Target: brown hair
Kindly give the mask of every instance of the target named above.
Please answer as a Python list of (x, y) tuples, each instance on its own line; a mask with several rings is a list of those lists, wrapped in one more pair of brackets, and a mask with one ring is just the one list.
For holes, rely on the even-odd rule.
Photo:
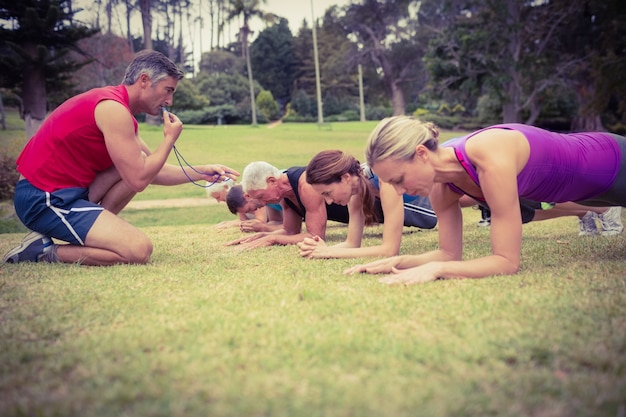
[(246, 203), (246, 199), (241, 185), (239, 184), (232, 187), (228, 192), (226, 196), (226, 203), (229, 210), (232, 214), (237, 214), (239, 209), (241, 209)]
[(365, 176), (358, 160), (352, 156), (345, 153), (339, 150), (327, 150), (320, 152), (312, 158), (306, 168), (306, 181), (310, 184), (322, 184), (326, 185), (342, 181), (341, 176), (347, 173), (358, 177), (359, 181), (359, 189), (358, 194), (361, 199), (366, 226), (374, 224), (377, 220), (374, 209), (375, 199), (375, 194), (372, 183)]

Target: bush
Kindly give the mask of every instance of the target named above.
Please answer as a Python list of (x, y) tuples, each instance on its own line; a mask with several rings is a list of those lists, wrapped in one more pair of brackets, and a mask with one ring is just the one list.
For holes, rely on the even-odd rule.
[(19, 177), (19, 173), (16, 170), (16, 164), (15, 159), (6, 155), (0, 155), (0, 201), (8, 200), (12, 200), (15, 192), (15, 186)]
[(344, 111), (340, 114), (336, 115), (332, 115), (324, 118), (324, 121), (332, 122), (355, 121), (359, 121), (360, 117), (358, 112), (354, 110), (347, 110), (345, 111)]
[(381, 120), (386, 117), (390, 117), (393, 113), (392, 109), (387, 107), (379, 106), (374, 107), (366, 107), (366, 120)]
[(303, 116), (296, 114), (291, 114), (283, 118), (283, 122), (286, 123), (290, 122), (293, 123), (316, 123), (317, 121), (317, 117), (311, 116)]
[(479, 121), (486, 125), (497, 123), (501, 120), (502, 114), (502, 106), (500, 101), (496, 98), (490, 95), (483, 95), (478, 98), (477, 104), (477, 115)]
[(626, 124), (625, 124), (621, 122), (618, 122), (614, 124), (607, 125), (608, 130), (613, 133), (621, 135), (626, 135)]
[(197, 125), (204, 124), (206, 119), (206, 112), (203, 110), (187, 110), (176, 113), (177, 115), (184, 124), (195, 124)]
[(259, 94), (256, 99), (257, 105), (258, 110), (259, 108), (259, 113), (263, 115), (265, 120), (275, 120), (279, 118), (279, 107), (277, 102), (275, 101), (271, 92), (267, 90), (262, 90)]
[(202, 125), (211, 124), (223, 124), (236, 124), (241, 121), (242, 117), (238, 109), (232, 105), (222, 105), (218, 106), (212, 106), (206, 107), (201, 110), (192, 110), (182, 111), (176, 114), (184, 124), (198, 124)]

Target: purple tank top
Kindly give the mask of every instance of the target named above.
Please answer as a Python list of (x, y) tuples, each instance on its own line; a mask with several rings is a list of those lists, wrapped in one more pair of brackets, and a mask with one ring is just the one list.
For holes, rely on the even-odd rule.
[[(621, 152), (618, 144), (610, 135), (600, 132), (586, 132), (563, 134), (547, 131), (536, 127), (520, 124), (502, 124), (488, 127), (461, 138), (442, 143), (442, 147), (452, 147), (464, 168), (476, 184), (480, 186), (477, 173), (465, 150), (466, 142), (476, 134), (488, 129), (506, 129), (520, 131), (527, 139), (530, 146), (530, 153), (528, 162), (518, 175), (517, 179), (519, 196), (530, 200), (555, 202), (580, 201), (595, 197), (607, 191), (615, 180), (620, 166)], [(449, 182), (449, 187), (458, 192), (463, 192)]]

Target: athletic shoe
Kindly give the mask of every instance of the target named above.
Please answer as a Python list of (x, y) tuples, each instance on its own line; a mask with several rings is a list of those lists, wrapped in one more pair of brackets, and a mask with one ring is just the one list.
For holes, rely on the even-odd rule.
[(621, 218), (621, 207), (612, 207), (603, 213), (598, 215), (602, 228), (601, 234), (604, 236), (609, 236), (618, 235), (623, 232), (624, 228)]
[(579, 218), (579, 223), (580, 227), (579, 236), (593, 236), (598, 235), (597, 225), (595, 220), (596, 214), (591, 211), (587, 211), (585, 215), (581, 218)]
[(491, 217), (491, 213), (489, 209), (479, 205), (478, 208), (481, 212), (481, 219), (476, 226), (481, 227), (489, 227), (490, 225)]
[(3, 261), (6, 263), (31, 262), (37, 262), (47, 253), (52, 249), (52, 242), (50, 238), (36, 232), (31, 232), (26, 235), (19, 246), (12, 249), (4, 256)]
[(486, 217), (486, 218), (481, 219), (477, 224), (478, 227), (489, 227), (490, 225), (490, 217)]

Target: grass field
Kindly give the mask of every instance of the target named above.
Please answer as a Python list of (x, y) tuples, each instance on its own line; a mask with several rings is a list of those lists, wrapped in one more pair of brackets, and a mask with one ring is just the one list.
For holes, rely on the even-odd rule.
[[(626, 412), (626, 236), (579, 238), (576, 218), (524, 225), (523, 268), (517, 275), (476, 280), (446, 280), (409, 288), (382, 286), (374, 276), (344, 276), (342, 270), (363, 260), (301, 260), (294, 247), (274, 247), (243, 253), (223, 244), (241, 235), (237, 230), (215, 230), (212, 224), (231, 217), (223, 204), (205, 207), (123, 211), (122, 216), (145, 231), (156, 246), (149, 265), (103, 267), (27, 264), (0, 266), (0, 416), (340, 416), (344, 417), (415, 416), (624, 416)], [(332, 124), (332, 130), (318, 130), (316, 125), (283, 125), (273, 128), (187, 126), (177, 146), (191, 163), (220, 162), (240, 170), (250, 161), (262, 159), (281, 167), (304, 164), (318, 149), (341, 148), (361, 157), (364, 140), (375, 123)], [(465, 257), (475, 257), (489, 253), (489, 229), (476, 227), (480, 212), (467, 207), (465, 214)], [(415, 253), (437, 247), (437, 233), (406, 228), (401, 253)], [(177, 187), (149, 187), (142, 199), (204, 196), (204, 189), (188, 185)], [(0, 234), (1, 253), (20, 242), (22, 233)], [(344, 225), (330, 224), (328, 241), (339, 242), (346, 236)], [(141, 125), (142, 135), (152, 146), (159, 140), (159, 129)], [(381, 227), (367, 228), (365, 244), (376, 244), (381, 238)], [(6, 149), (9, 135), (2, 133), (0, 144)]]

